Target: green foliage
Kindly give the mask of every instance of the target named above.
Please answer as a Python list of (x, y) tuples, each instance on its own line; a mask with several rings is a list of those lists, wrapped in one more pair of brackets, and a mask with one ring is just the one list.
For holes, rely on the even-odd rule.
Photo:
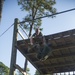
[(40, 74), (36, 69), (35, 75), (40, 75)]
[(2, 75), (3, 72), (5, 75), (7, 75), (9, 74), (9, 68), (6, 66), (1, 62), (0, 63), (0, 75)]
[(26, 69), (27, 73), (28, 75), (30, 70), (29, 68), (28, 68)]
[[(43, 17), (41, 16), (46, 16), (50, 14), (56, 13), (56, 9), (53, 7), (56, 3), (55, 0), (18, 0), (18, 5), (22, 6), (21, 7), (22, 12), (23, 11), (25, 10), (29, 13), (25, 16), (24, 20), (29, 22), (25, 22), (25, 24), (23, 26), (24, 28), (30, 30), (30, 34), (29, 35), (31, 34), (32, 28), (35, 29), (36, 29), (36, 28), (41, 26), (42, 22), (41, 18), (39, 19), (37, 19), (36, 18)], [(34, 19), (36, 19), (35, 21)], [(52, 17), (53, 17), (53, 16), (52, 15)]]
[[(29, 71), (31, 70), (28, 68), (27, 67), (26, 72), (27, 74), (30, 75)], [(17, 75), (23, 75), (18, 69), (17, 71)]]

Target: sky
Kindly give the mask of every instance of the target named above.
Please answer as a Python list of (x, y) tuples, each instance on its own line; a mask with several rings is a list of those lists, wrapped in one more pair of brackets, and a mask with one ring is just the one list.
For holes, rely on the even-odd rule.
[[(46, 18), (42, 19), (42, 24), (43, 32), (42, 30), (43, 35), (48, 35), (57, 33), (73, 29), (75, 29), (75, 10), (73, 11), (72, 11), (65, 13), (57, 15), (56, 16), (55, 18)], [(14, 19), (17, 18), (20, 20), (18, 21), (22, 21), (26, 14), (26, 13), (25, 11), (21, 11), (20, 6), (18, 6), (17, 0), (5, 0), (3, 7), (2, 14), (2, 19), (0, 25), (0, 35), (14, 23)], [(13, 31), (13, 25), (5, 34), (0, 37), (0, 61), (3, 62), (6, 66), (10, 67), (11, 54), (12, 48)], [(75, 8), (75, 0), (56, 0), (56, 5), (53, 7), (56, 7), (57, 11), (58, 12), (59, 12), (70, 9)], [(18, 51), (17, 58), (17, 64), (19, 64), (22, 68), (24, 65), (24, 63), (25, 59), (22, 54)], [(34, 75), (35, 71), (35, 69), (28, 61), (28, 66), (30, 69), (30, 71), (31, 75)]]

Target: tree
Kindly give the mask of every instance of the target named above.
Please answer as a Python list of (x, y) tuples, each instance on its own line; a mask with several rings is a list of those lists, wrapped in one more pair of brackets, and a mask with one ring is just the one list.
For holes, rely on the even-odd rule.
[(6, 66), (1, 62), (0, 63), (0, 75), (5, 74), (3, 75), (8, 75), (9, 73), (9, 68)]
[[(25, 12), (29, 13), (25, 16), (24, 21), (27, 21), (21, 25), (27, 30), (29, 30), (29, 36), (30, 38), (31, 34), (33, 28), (34, 30), (38, 27), (41, 27), (42, 21), (42, 19), (38, 17), (40, 17), (45, 16), (56, 13), (56, 9), (53, 7), (56, 3), (55, 0), (18, 0), (18, 6), (19, 4), (21, 6), (21, 10), (24, 11), (25, 9)], [(52, 17), (54, 17), (53, 15)], [(40, 19), (37, 19), (38, 18)], [(42, 31), (42, 28), (41, 29)]]
[[(37, 19), (36, 18), (44, 16), (51, 14), (56, 13), (56, 9), (53, 7), (56, 3), (55, 0), (18, 0), (18, 4), (21, 5), (21, 10), (24, 11), (25, 10), (29, 13), (25, 16), (24, 21), (28, 21), (26, 22), (25, 22), (23, 26), (24, 28), (29, 30), (29, 36), (31, 36), (31, 33), (32, 29), (36, 29), (36, 28), (41, 26), (42, 22), (41, 18)], [(53, 17), (53, 16), (52, 15), (52, 17)], [(37, 20), (34, 20), (35, 19)]]
[(29, 71), (31, 70), (28, 68), (27, 67), (26, 71), (28, 75), (30, 75)]

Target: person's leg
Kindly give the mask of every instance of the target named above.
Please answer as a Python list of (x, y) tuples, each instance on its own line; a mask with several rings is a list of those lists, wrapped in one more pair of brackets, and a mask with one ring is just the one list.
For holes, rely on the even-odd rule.
[(42, 60), (46, 60), (48, 58), (52, 51), (52, 48), (50, 47), (46, 44), (45, 43), (42, 53)]

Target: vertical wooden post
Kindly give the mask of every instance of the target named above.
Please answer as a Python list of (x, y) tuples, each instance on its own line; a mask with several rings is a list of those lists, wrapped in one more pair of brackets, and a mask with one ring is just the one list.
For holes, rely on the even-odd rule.
[(17, 45), (17, 33), (18, 23), (18, 19), (16, 18), (14, 22), (14, 26), (13, 37), (12, 49), (11, 58), (10, 68), (10, 72), (9, 75), (15, 75), (15, 69), (14, 64), (16, 64), (16, 60), (17, 50), (15, 46)]
[(73, 75), (74, 75), (74, 71), (73, 70)]
[(2, 11), (4, 0), (0, 0), (0, 20), (1, 22), (2, 15)]
[(61, 72), (60, 75), (62, 75)]
[(27, 68), (27, 63), (28, 63), (27, 59), (25, 59), (24, 69), (25, 73)]
[(67, 75), (70, 75), (70, 71), (69, 74)]

